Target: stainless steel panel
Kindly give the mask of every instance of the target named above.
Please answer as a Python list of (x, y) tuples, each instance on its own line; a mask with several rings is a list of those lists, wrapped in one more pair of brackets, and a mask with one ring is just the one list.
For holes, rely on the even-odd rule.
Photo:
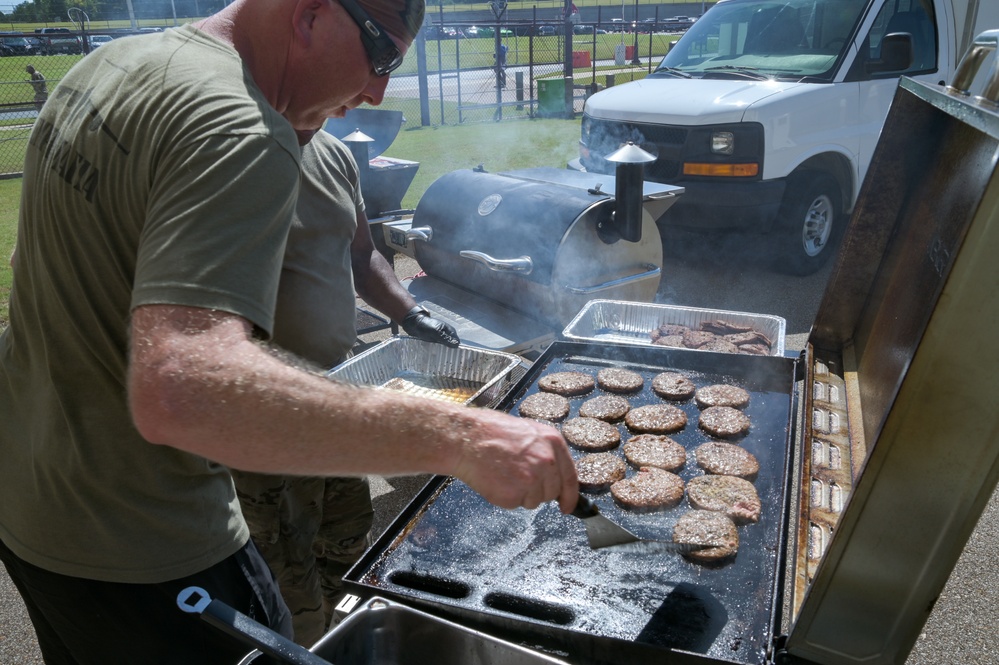
[[(895, 98), (806, 349), (808, 393), (814, 398), (805, 412), (805, 433), (821, 442), (835, 415), (837, 433), (856, 456), (850, 463), (859, 473), (809, 583), (785, 646), (790, 655), (825, 665), (904, 663), (999, 479), (999, 412), (995, 407), (999, 350), (993, 336), (999, 321), (999, 275), (994, 266), (999, 247), (999, 117), (991, 104), (964, 100), (938, 87), (903, 79)], [(827, 462), (820, 456), (804, 456), (802, 484), (805, 507), (817, 501), (808, 493)], [(842, 384), (844, 409), (839, 415), (822, 393), (824, 384)], [(822, 382), (823, 367), (838, 379)]]
[(507, 665), (558, 665), (564, 661), (462, 626), (390, 600), (374, 597), (355, 610), (311, 648), (312, 652), (332, 663), (350, 663), (354, 665)]

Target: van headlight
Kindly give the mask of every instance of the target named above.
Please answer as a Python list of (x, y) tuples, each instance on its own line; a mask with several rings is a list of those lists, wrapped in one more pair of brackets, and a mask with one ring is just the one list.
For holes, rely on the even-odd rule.
[(733, 133), (728, 131), (717, 131), (712, 133), (711, 138), (711, 152), (716, 154), (731, 155), (735, 153), (735, 137)]

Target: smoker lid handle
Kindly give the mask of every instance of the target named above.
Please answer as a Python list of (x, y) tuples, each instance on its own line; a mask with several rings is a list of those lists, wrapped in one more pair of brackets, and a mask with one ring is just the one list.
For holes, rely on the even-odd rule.
[(512, 259), (498, 259), (482, 252), (467, 250), (462, 250), (458, 253), (461, 257), (477, 261), (487, 266), (491, 270), (499, 272), (516, 272), (524, 274), (530, 274), (533, 269), (533, 262), (530, 256), (523, 256)]
[(413, 227), (406, 231), (405, 236), (406, 240), (420, 240), (428, 242), (432, 239), (433, 235), (432, 227)]

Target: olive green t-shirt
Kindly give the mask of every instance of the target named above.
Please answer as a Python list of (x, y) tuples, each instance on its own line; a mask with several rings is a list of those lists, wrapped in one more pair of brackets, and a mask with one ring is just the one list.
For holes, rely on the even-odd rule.
[(0, 539), (23, 560), (56, 573), (116, 582), (153, 583), (188, 575), (223, 560), (249, 538), (227, 469), (204, 458), (143, 440), (131, 422), (126, 400), (127, 324), (131, 309), (144, 304), (174, 304), (223, 310), (244, 316), (266, 334), (271, 332), (279, 271), (299, 181), (299, 147), (292, 127), (269, 105), (232, 48), (188, 26), (164, 32), (115, 40), (78, 62), (53, 91), (32, 131), (26, 156), (9, 327), (0, 339)]
[(364, 208), (357, 167), (347, 147), (326, 131), (320, 131), (302, 150), (302, 180), (294, 218), (290, 229), (280, 281), (273, 336), (274, 343), (327, 369), (342, 361), (356, 340), (355, 314), (356, 307), (350, 249), (357, 227), (357, 216)]

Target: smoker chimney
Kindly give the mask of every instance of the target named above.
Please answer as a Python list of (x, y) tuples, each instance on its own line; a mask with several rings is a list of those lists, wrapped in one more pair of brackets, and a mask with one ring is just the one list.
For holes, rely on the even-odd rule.
[(359, 183), (363, 196), (364, 186), (367, 182), (369, 167), (369, 153), (368, 144), (375, 140), (365, 134), (359, 129), (355, 129), (355, 131), (347, 135), (341, 140), (349, 149), (357, 165), (359, 173)]
[(612, 223), (621, 239), (633, 242), (641, 241), (642, 231), (644, 165), (655, 161), (655, 156), (647, 152), (632, 142), (627, 142), (605, 159), (617, 163), (615, 175), (616, 182), (615, 189), (616, 205)]

